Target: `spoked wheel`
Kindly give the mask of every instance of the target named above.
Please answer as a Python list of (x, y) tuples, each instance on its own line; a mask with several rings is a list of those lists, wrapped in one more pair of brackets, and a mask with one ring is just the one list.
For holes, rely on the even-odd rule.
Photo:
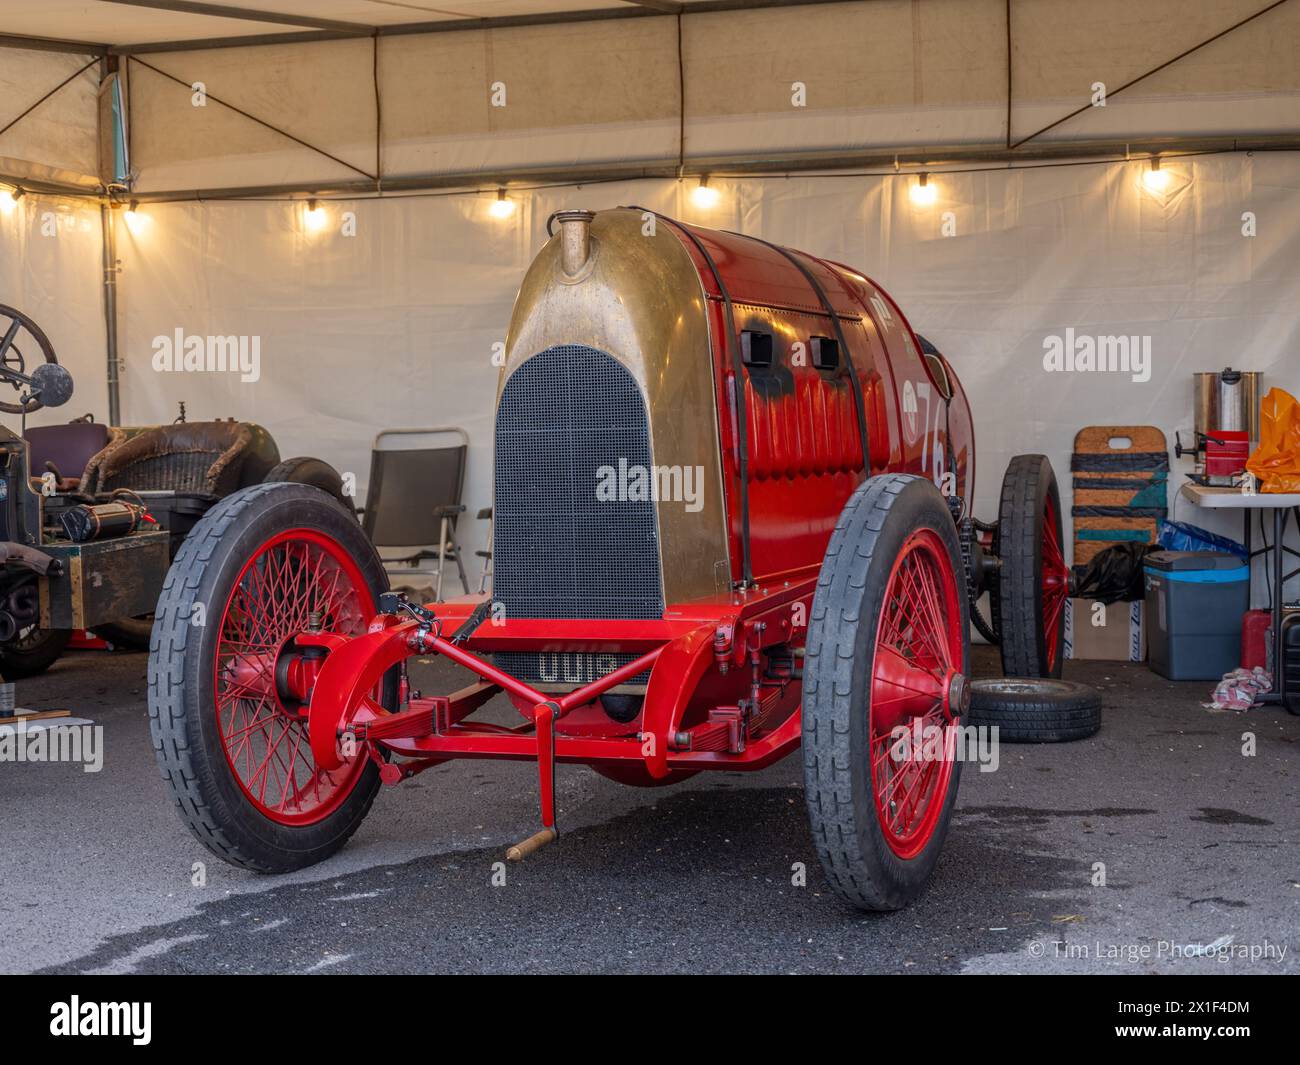
[[(33, 319), (14, 308), (0, 304), (0, 366), (19, 374), (30, 375), (41, 362), (58, 363), (52, 343)], [(39, 401), (30, 402), (24, 409), (23, 403), (0, 402), (0, 411), (16, 414), (38, 410), (41, 406)], [(21, 386), (11, 382), (16, 390)]]
[[(353, 518), (317, 488), (292, 484), (268, 484), (241, 490), (214, 506), (187, 537), (170, 570), (159, 602), (149, 667), (151, 729), (162, 772), (171, 785), (183, 820), (205, 846), (229, 862), (263, 872), (285, 872), (323, 860), (344, 844), (368, 811), (380, 781), (375, 763), (361, 749), (332, 771), (317, 766), (310, 750), (306, 706), (324, 651), (296, 641), (308, 629), (348, 635), (363, 633), (387, 585), (381, 561)], [(378, 697), (390, 710), (394, 707), (397, 677), (390, 675)]]
[(1004, 673), (1008, 676), (1059, 678), (1061, 674), (1064, 654), (1064, 607), (1069, 594), (1069, 574), (1064, 555), (1059, 491), (1050, 462), (1043, 454), (1014, 456), (1003, 479), (997, 536), (997, 549), (1001, 564), (998, 581), (992, 593), (997, 597), (997, 625)]
[(957, 533), (946, 505), (929, 480), (889, 474), (867, 480), (848, 502), (828, 547), (814, 601), (805, 657), (802, 716), (806, 795), (815, 843), (828, 879), (850, 903), (867, 910), (895, 910), (922, 893), (938, 859), (958, 790), (961, 763), (955, 759), (955, 728), (968, 705), (968, 617)]

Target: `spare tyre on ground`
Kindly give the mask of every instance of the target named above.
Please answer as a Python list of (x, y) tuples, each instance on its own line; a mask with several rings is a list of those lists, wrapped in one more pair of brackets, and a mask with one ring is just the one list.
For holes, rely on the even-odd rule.
[(1060, 742), (1082, 739), (1095, 734), (1101, 726), (1101, 695), (1096, 689), (1081, 683), (1050, 678), (1003, 677), (973, 681), (971, 685), (971, 705), (969, 723), (976, 726), (998, 726), (1000, 741), (1015, 743), (1037, 743)]

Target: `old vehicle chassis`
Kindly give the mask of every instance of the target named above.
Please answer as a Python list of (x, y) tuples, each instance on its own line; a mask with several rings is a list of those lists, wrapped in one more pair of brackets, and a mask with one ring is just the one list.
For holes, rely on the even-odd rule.
[[(643, 769), (645, 782), (664, 781), (675, 773), (711, 768), (761, 769), (784, 756), (800, 741), (796, 676), (769, 677), (762, 670), (761, 653), (777, 645), (801, 642), (815, 587), (815, 575), (770, 590), (758, 588), (738, 592), (734, 599), (670, 610), (663, 621), (494, 621), (475, 612), (487, 600), (472, 598), (417, 608), (421, 616), (406, 620), (392, 613), (378, 616), (366, 635), (352, 639), (326, 633), (302, 635), (297, 643), (330, 648), (310, 693), (309, 725), (313, 754), (322, 768), (339, 766), (338, 749), (349, 731), (359, 740), (378, 742), (386, 751), (413, 761), (386, 764), (380, 773), (390, 784), (445, 760), (466, 757), (538, 761), (543, 830), (555, 829), (553, 770), (555, 762), (630, 764)], [(548, 695), (492, 665), (480, 654), (504, 651), (546, 652), (555, 646), (575, 654), (634, 653), (637, 658), (563, 695)], [(438, 653), (482, 677), (481, 682), (444, 698), (411, 697), (408, 710), (388, 715), (367, 694), (390, 668), (411, 656)], [(599, 696), (651, 669), (640, 726), (631, 731), (587, 718)], [(684, 719), (699, 681), (711, 667), (749, 676), (749, 696), (736, 705), (711, 708), (704, 719), (686, 728)], [(503, 690), (529, 712), (529, 720), (514, 729), (467, 720), (488, 698)], [(445, 633), (470, 630), (461, 640)]]
[[(262, 484), (232, 495), (207, 514), (178, 554), (159, 603), (150, 662), (150, 713), (156, 752), (183, 819), (208, 849), (244, 868), (281, 873), (327, 859), (358, 828), (378, 789), (458, 758), (536, 761), (541, 828), (507, 851), (518, 860), (557, 838), (556, 764), (581, 763), (620, 783), (654, 787), (708, 769), (761, 770), (803, 745), (805, 788), (817, 853), (835, 889), (861, 909), (896, 910), (925, 890), (953, 812), (961, 768), (952, 746), (969, 701), (969, 624), (974, 601), (992, 591), (993, 621), (981, 625), (1000, 641), (1008, 674), (1060, 673), (1064, 581), (1058, 492), (1045, 456), (1017, 456), (1007, 474), (996, 524), (973, 520), (974, 436), (968, 401), (946, 358), (914, 333), (891, 297), (858, 271), (747, 236), (705, 230), (638, 208), (567, 212), (524, 278), (512, 317), (497, 397), (492, 595), (419, 605), (391, 592), (379, 556), (343, 510), (313, 488)], [(438, 654), (478, 678), (460, 691), (429, 698), (414, 689), (408, 659)], [(523, 719), (512, 726), (474, 716), (503, 693)], [(669, 491), (608, 489), (632, 468)], [(911, 751), (899, 746), (899, 731), (926, 738)]]

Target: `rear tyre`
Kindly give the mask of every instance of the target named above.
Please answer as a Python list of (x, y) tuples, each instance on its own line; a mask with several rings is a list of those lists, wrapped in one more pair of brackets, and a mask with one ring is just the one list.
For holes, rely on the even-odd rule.
[(1064, 559), (1059, 491), (1050, 462), (1044, 455), (1021, 455), (1013, 458), (1003, 480), (995, 547), (1001, 562), (998, 581), (992, 593), (998, 598), (994, 624), (999, 635), (1003, 673), (1011, 677), (1060, 677), (1064, 655), (1064, 608), (1068, 593), (1068, 571)]
[(320, 489), (338, 501), (349, 511), (353, 510), (352, 501), (344, 494), (342, 477), (331, 464), (314, 457), (302, 456), (283, 460), (266, 473), (261, 483), (295, 483), (309, 485)]
[(151, 634), (154, 620), (152, 614), (135, 618), (128, 618), (112, 623), (97, 626), (93, 629), (94, 634), (105, 640), (116, 649), (128, 651), (149, 651)]
[(0, 646), (0, 677), (7, 681), (35, 676), (47, 670), (65, 651), (71, 639), (72, 631), (59, 629), (47, 630), (32, 626), (13, 640)]
[(971, 686), (971, 704), (970, 723), (976, 726), (998, 726), (1000, 741), (1014, 743), (1039, 743), (1062, 742), (1086, 738), (1096, 733), (1101, 727), (1102, 702), (1100, 694), (1088, 685), (1054, 679), (999, 678), (975, 681)]
[[(828, 546), (813, 603), (804, 662), (802, 721), (806, 797), (814, 840), (827, 878), (848, 902), (865, 910), (896, 911), (923, 892), (938, 859), (958, 790), (960, 767), (952, 745), (963, 705), (969, 655), (967, 604), (955, 525), (944, 501), (929, 480), (888, 474), (864, 481), (847, 503)], [(898, 745), (899, 729), (924, 741), (907, 752)]]
[[(323, 861), (346, 842), (369, 810), (379, 784), (378, 769), (362, 748), (334, 772), (318, 769), (311, 754), (306, 718), (296, 704), (277, 695), (276, 649), (305, 627), (310, 613), (318, 612), (325, 632), (362, 634), (388, 584), (379, 557), (354, 520), (319, 489), (297, 484), (264, 484), (242, 489), (219, 502), (189, 533), (168, 574), (158, 604), (148, 674), (151, 733), (162, 774), (169, 784), (182, 820), (208, 849), (230, 863), (261, 872), (286, 872)], [(390, 711), (396, 705), (396, 670), (386, 679), (380, 700)]]

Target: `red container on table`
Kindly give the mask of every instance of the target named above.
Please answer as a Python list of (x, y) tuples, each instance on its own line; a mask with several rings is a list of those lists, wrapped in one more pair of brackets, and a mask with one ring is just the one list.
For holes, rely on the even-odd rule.
[(1206, 437), (1205, 454), (1205, 471), (1208, 476), (1214, 478), (1227, 478), (1236, 476), (1245, 470), (1250, 451), (1248, 432), (1235, 431), (1216, 431)]
[(1268, 643), (1268, 634), (1271, 624), (1271, 611), (1263, 609), (1248, 610), (1243, 617), (1241, 643), (1241, 667), (1247, 669), (1252, 669), (1256, 667), (1267, 668)]

